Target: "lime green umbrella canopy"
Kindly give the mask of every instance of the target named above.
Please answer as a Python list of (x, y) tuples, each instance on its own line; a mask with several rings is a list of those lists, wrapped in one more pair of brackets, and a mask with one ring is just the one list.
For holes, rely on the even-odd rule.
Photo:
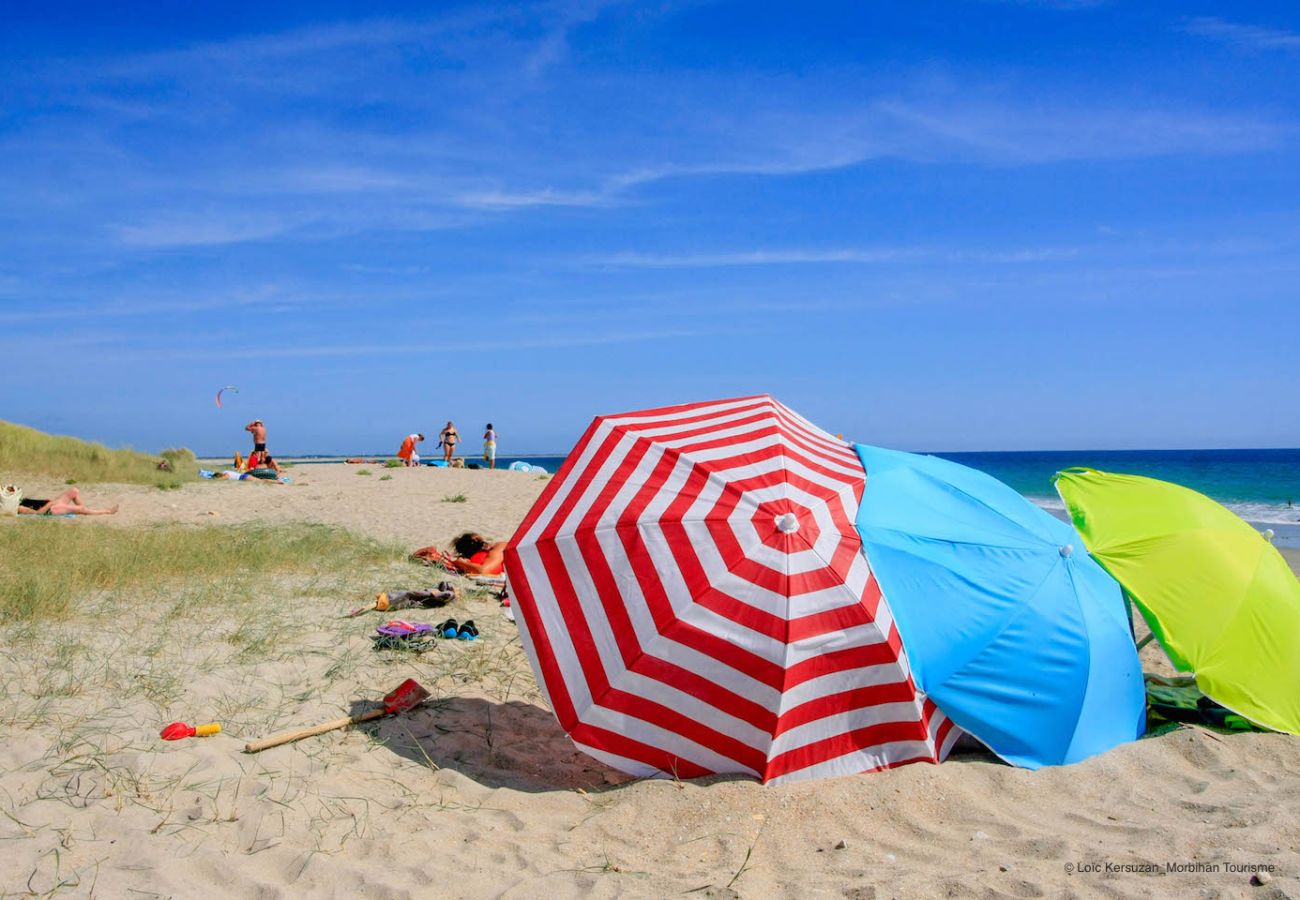
[(1195, 673), (1199, 688), (1218, 703), (1267, 728), (1300, 735), (1300, 583), (1280, 553), (1250, 525), (1210, 498), (1181, 486), (1149, 478), (1071, 468), (1056, 474), (1056, 486), (1090, 553), (1125, 589), (1178, 670)]

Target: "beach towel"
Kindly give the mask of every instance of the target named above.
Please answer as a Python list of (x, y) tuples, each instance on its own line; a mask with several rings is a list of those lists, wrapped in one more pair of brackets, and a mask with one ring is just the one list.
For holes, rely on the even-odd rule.
[(394, 620), (376, 628), (377, 633), (373, 638), (374, 650), (401, 650), (422, 653), (436, 647), (433, 626), (426, 623), (413, 623), (400, 620)]
[(1263, 731), (1248, 720), (1224, 707), (1202, 693), (1192, 676), (1163, 677), (1147, 674), (1145, 678), (1148, 706), (1148, 730), (1162, 733), (1175, 723), (1200, 725), (1219, 730), (1234, 732)]

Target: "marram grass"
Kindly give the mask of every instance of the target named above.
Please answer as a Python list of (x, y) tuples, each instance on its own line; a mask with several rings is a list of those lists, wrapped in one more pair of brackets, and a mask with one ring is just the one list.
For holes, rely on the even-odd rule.
[(232, 576), (292, 574), (315, 575), (354, 571), (365, 566), (390, 564), (405, 558), (401, 546), (384, 544), (335, 527), (319, 525), (189, 527), (181, 525), (132, 527), (84, 527), (82, 523), (34, 516), (3, 524), (0, 534), (0, 624), (33, 623), (63, 619), (75, 615), (86, 596), (100, 592), (122, 593), (135, 590), (150, 594), (188, 578), (211, 584)]
[[(69, 483), (111, 483), (152, 484), (164, 488), (179, 487), (182, 482), (196, 480), (198, 467), (193, 453), (187, 449), (165, 450), (156, 456), (131, 450), (117, 450), (71, 437), (51, 435), (25, 426), (0, 421), (0, 479), (21, 483), (21, 474), (47, 475)], [(160, 471), (157, 467), (160, 459), (168, 459), (172, 472)]]

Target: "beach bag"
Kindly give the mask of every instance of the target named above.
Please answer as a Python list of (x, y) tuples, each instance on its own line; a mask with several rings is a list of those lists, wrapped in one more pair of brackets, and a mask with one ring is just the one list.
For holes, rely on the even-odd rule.
[(0, 488), (0, 515), (9, 516), (16, 516), (23, 497), (23, 491), (13, 484)]

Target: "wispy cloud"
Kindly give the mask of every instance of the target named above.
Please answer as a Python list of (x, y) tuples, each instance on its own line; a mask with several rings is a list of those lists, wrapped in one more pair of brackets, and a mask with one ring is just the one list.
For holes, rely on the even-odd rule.
[(1035, 248), (989, 251), (910, 247), (880, 247), (875, 248), (825, 249), (774, 249), (708, 254), (652, 254), (628, 252), (584, 258), (585, 264), (626, 268), (670, 269), (675, 268), (715, 268), (780, 265), (810, 265), (843, 264), (868, 265), (915, 262), (919, 261), (957, 263), (1028, 263), (1058, 261), (1072, 259), (1078, 255), (1078, 248)]
[(968, 97), (936, 102), (894, 101), (881, 102), (879, 109), (896, 120), (895, 137), (899, 155), (938, 161), (958, 159), (997, 165), (1028, 165), (1077, 160), (1133, 159), (1178, 155), (1213, 155), (1253, 152), (1277, 146), (1295, 130), (1291, 126), (1250, 114), (1229, 114), (1155, 106), (1105, 106), (1089, 108), (1071, 104), (1011, 103)]
[[(97, 228), (52, 227), (67, 243), (108, 241), (129, 251), (184, 250), (290, 241), (326, 241), (367, 232), (411, 233), (478, 227), (523, 213), (586, 209), (614, 216), (644, 215), (682, 184), (727, 179), (791, 179), (894, 160), (930, 165), (1030, 166), (1069, 161), (1247, 153), (1278, 146), (1295, 134), (1291, 123), (1247, 110), (1222, 113), (1177, 100), (1076, 97), (1066, 89), (967, 72), (930, 80), (923, 69), (880, 75), (830, 67), (798, 74), (674, 67), (619, 72), (570, 51), (612, 3), (593, 2), (486, 5), (430, 19), (377, 19), (311, 26), (117, 59), (83, 59), (11, 74), (35, 104), (0, 136), (0, 189), (11, 207), (37, 215), (96, 221)], [(1189, 26), (1217, 32), (1244, 27), (1205, 18)], [(1269, 31), (1275, 43), (1294, 36)], [(61, 160), (57, 174), (43, 160)]]
[(223, 212), (209, 216), (183, 216), (169, 215), (136, 223), (119, 225), (114, 229), (120, 243), (130, 247), (150, 249), (185, 248), (250, 242), (281, 235), (294, 226), (277, 216), (261, 216), (231, 215)]
[(320, 294), (271, 283), (235, 286), (219, 291), (197, 290), (162, 292), (136, 292), (99, 298), (92, 302), (44, 303), (38, 306), (0, 311), (0, 324), (19, 325), (65, 320), (82, 321), (153, 316), (177, 317), (197, 313), (240, 311), (254, 308), (279, 309), (303, 304), (320, 302)]
[[(348, 344), (316, 345), (299, 342), (255, 347), (235, 347), (219, 350), (177, 350), (174, 355), (190, 358), (253, 359), (375, 356), (382, 355), (386, 358), (401, 354), (426, 355), (431, 351), (429, 343), (411, 344)], [(507, 352), (513, 350), (556, 349), (640, 343), (653, 341), (694, 337), (696, 331), (664, 329), (603, 334), (567, 335), (548, 337), (516, 337), (504, 336), (499, 339), (459, 341), (455, 344), (457, 354), (480, 352)]]
[(1300, 51), (1300, 33), (1285, 30), (1232, 22), (1216, 17), (1200, 17), (1189, 20), (1183, 28), (1187, 33), (1223, 42), (1240, 48), (1260, 50), (1279, 50)]
[(567, 192), (549, 188), (535, 190), (513, 192), (503, 190), (468, 192), (457, 195), (453, 200), (457, 205), (470, 209), (493, 210), (509, 210), (533, 207), (592, 207), (607, 206), (614, 202), (614, 192), (596, 190)]

